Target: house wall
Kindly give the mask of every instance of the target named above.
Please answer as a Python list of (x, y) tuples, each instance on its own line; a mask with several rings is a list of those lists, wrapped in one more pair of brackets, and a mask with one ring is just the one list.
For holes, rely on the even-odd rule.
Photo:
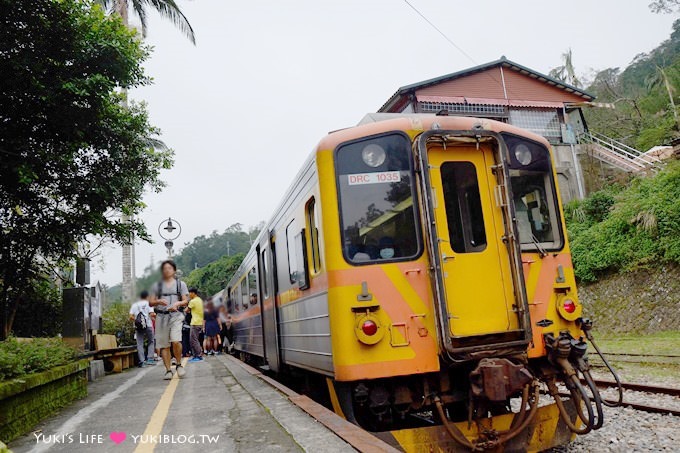
[[(502, 74), (500, 67), (489, 68), (489, 69), (416, 90), (416, 96), (468, 97), (473, 98), (498, 99), (505, 99), (521, 101), (556, 102), (580, 102), (584, 100), (581, 96), (566, 91), (510, 68), (504, 66)], [(505, 93), (503, 89), (503, 78), (505, 82)]]

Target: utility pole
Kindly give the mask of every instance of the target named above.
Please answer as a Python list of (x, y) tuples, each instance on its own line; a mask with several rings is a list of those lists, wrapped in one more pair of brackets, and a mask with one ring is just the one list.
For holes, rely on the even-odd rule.
[(230, 256), (230, 241), (227, 241), (227, 255)]
[[(128, 243), (122, 245), (122, 298), (123, 302), (132, 302), (135, 293), (134, 256), (134, 235), (131, 235)], [(116, 0), (116, 11), (120, 16), (125, 26), (129, 28), (128, 6), (128, 0)], [(123, 98), (122, 103), (124, 108), (128, 109), (127, 89), (122, 89)], [(123, 215), (121, 219), (122, 223), (127, 224), (131, 224), (132, 218), (127, 215)]]

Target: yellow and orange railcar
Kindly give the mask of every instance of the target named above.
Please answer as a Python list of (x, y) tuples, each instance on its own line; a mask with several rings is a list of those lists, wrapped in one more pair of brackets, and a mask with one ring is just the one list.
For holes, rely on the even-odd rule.
[[(340, 415), (406, 451), (464, 451), (474, 449), (504, 449), (508, 451), (538, 451), (567, 443), (575, 433), (585, 433), (602, 425), (602, 403), (594, 385), (582, 385), (579, 376), (590, 379), (585, 352), (590, 323), (582, 319), (550, 147), (546, 139), (501, 122), (471, 118), (424, 115), (397, 115), (332, 133), (319, 143), (224, 292), (234, 323), (236, 351), (279, 375), (324, 376), (329, 404)], [(556, 383), (563, 381), (572, 398), (562, 401)], [(553, 396), (552, 402), (539, 401), (542, 386)]]

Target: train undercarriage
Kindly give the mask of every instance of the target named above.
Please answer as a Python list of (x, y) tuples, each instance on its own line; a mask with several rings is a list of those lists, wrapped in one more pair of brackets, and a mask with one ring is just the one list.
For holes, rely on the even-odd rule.
[[(565, 331), (556, 336), (548, 334), (545, 339), (548, 353), (546, 357), (528, 359), (525, 353), (498, 356), (491, 350), (482, 358), (454, 364), (442, 362), (441, 372), (353, 382), (342, 382), (289, 366), (276, 376), (280, 381), (326, 406), (346, 419), (400, 449), (406, 451), (540, 451), (566, 444), (577, 435), (599, 429), (603, 422), (603, 406), (617, 406), (602, 400), (593, 381), (588, 363), (586, 339), (592, 340), (589, 320), (580, 321), (585, 336), (576, 339)], [(261, 365), (260, 360), (252, 356), (241, 356), (253, 365)], [(615, 380), (620, 381), (616, 373), (612, 370)]]

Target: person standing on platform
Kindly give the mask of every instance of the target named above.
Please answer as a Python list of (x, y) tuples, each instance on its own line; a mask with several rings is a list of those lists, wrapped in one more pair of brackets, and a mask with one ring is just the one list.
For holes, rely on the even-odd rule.
[(164, 379), (170, 380), (173, 376), (171, 357), (173, 354), (176, 361), (176, 366), (175, 370), (179, 378), (185, 377), (185, 370), (181, 363), (182, 357), (182, 326), (184, 318), (183, 310), (188, 303), (188, 291), (185, 283), (176, 278), (176, 264), (170, 260), (165, 260), (161, 265), (162, 280), (155, 285), (151, 292), (151, 298), (150, 305), (155, 308), (156, 316), (156, 340), (157, 346), (161, 351), (161, 356), (166, 368)]
[(198, 362), (203, 361), (202, 353), (203, 353), (199, 339), (200, 334), (204, 327), (204, 317), (203, 300), (199, 297), (197, 288), (189, 288), (189, 294), (190, 300), (188, 306), (191, 313), (190, 332), (190, 339), (191, 349), (194, 357), (188, 361), (192, 362)]
[(224, 305), (220, 305), (218, 310), (219, 312), (219, 318), (221, 326), (221, 330), (220, 334), (223, 352), (228, 353), (230, 352), (233, 335), (232, 334), (232, 321), (231, 316)]
[(219, 353), (221, 323), (217, 309), (216, 309), (212, 300), (208, 300), (204, 313), (204, 329), (207, 354), (212, 356)]
[[(148, 365), (156, 365), (154, 358), (154, 333), (150, 316), (150, 306), (148, 300), (149, 295), (147, 291), (142, 291), (140, 295), (140, 300), (132, 304), (129, 314), (131, 320), (135, 326), (135, 336), (137, 344), (137, 348), (139, 361), (139, 367), (144, 367)], [(147, 340), (146, 356), (145, 353), (144, 341)]]
[(192, 357), (192, 352), (190, 338), (191, 327), (190, 325), (192, 317), (190, 309), (188, 307), (185, 311), (185, 318), (183, 322), (182, 331), (182, 351), (183, 357)]

